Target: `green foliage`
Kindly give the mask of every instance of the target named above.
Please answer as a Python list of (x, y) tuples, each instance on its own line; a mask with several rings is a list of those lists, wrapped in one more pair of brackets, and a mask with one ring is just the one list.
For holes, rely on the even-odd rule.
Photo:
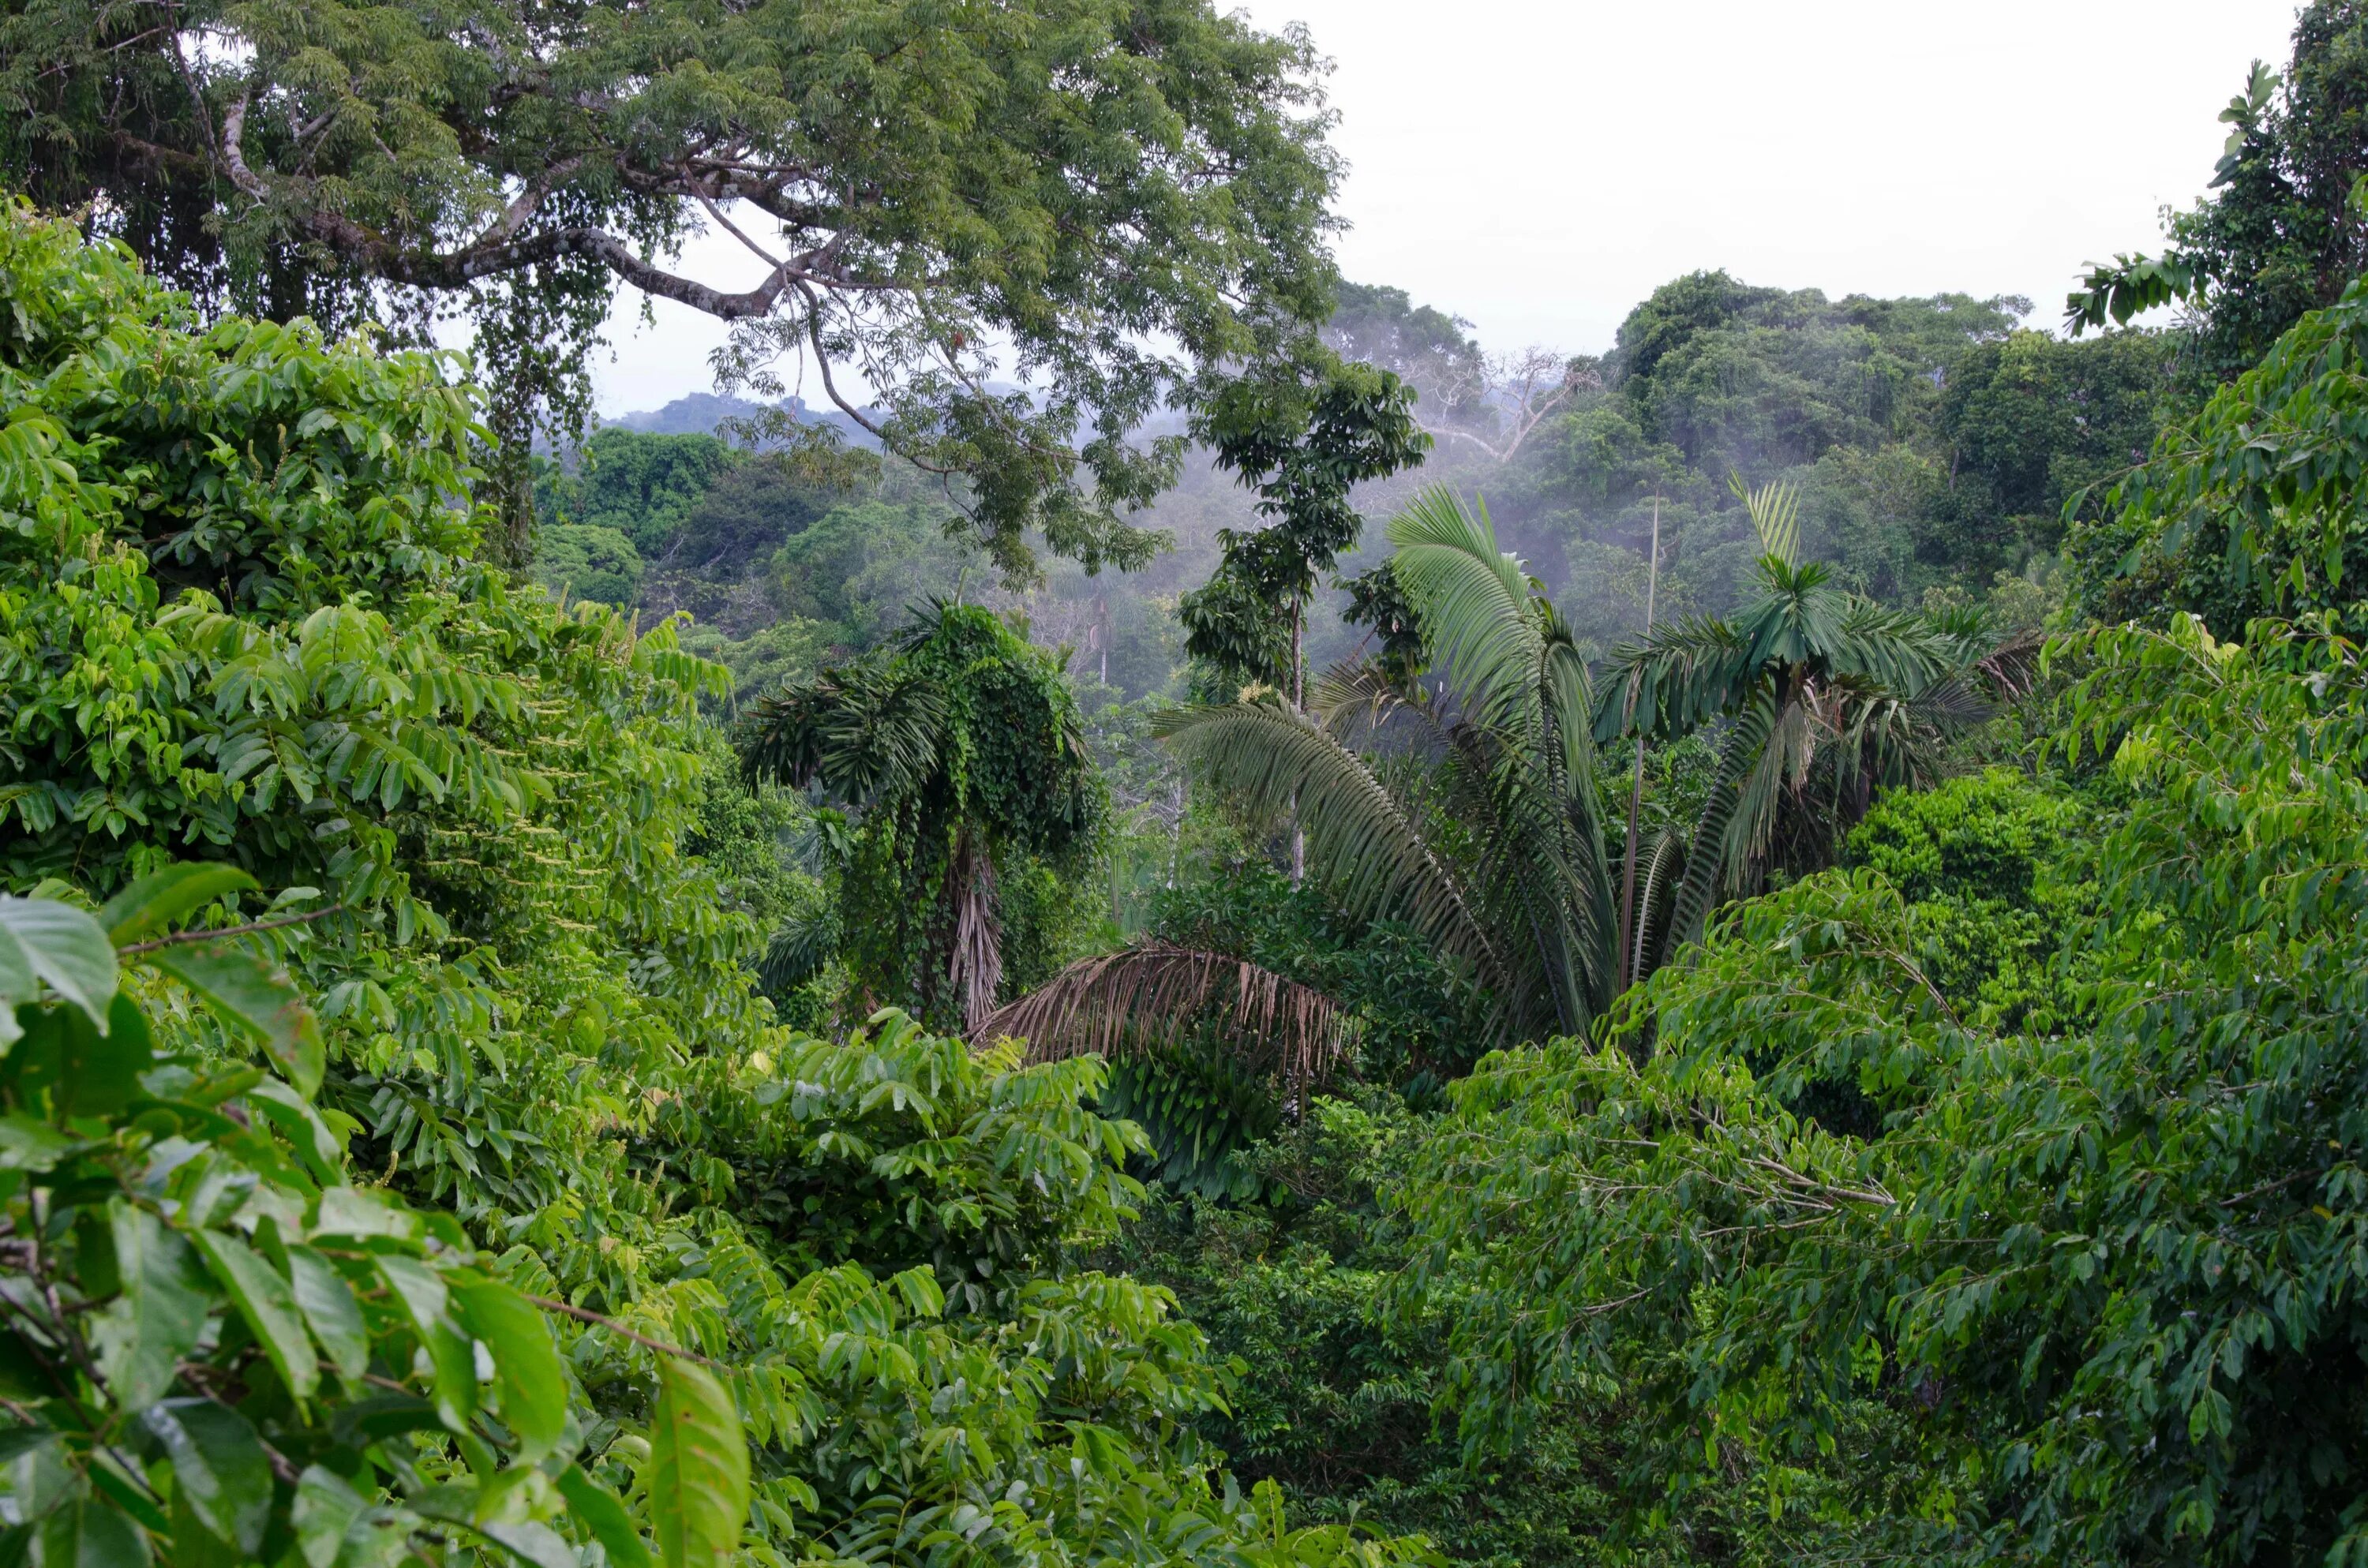
[(2151, 337), (2066, 347), (2013, 331), (2028, 301), (1950, 295), (1892, 301), (1762, 289), (1713, 272), (1674, 279), (1635, 308), (1592, 384), (1578, 384), (1518, 456), (1485, 478), (1500, 536), (1531, 561), (1590, 658), (1643, 634), (1657, 531), (1656, 619), (1730, 615), (1755, 595), (1758, 548), (1747, 510), (1730, 497), (1728, 478), (1738, 472), (1754, 486), (1782, 479), (1799, 487), (1804, 553), (1830, 566), (1837, 585), (1891, 608), (1915, 608), (1932, 589), (1986, 593), (1999, 572), (2045, 574), (2063, 530), (2058, 517), (2066, 493), (2123, 470), (2155, 435), (2149, 369), (2166, 351)]
[[(2360, 771), (2368, 754), (2368, 684), (2352, 644), (2264, 631), (2250, 650), (2215, 643), (2192, 620), (2169, 634), (2104, 632), (2070, 701), (2064, 749), (2105, 744), (2130, 802), (2091, 851), (2098, 902), (2073, 938), (2094, 957), (2068, 1031), (1960, 1020), (1908, 960), (1914, 937), (1897, 891), (1873, 873), (1823, 875), (1737, 911), (1694, 965), (1663, 971), (1638, 1000), (1658, 1030), (1651, 1058), (1571, 1040), (1495, 1058), (1459, 1090), (1456, 1120), (1425, 1154), (1406, 1200), (1429, 1239), (1407, 1309), (1454, 1288), (1452, 1378), (1467, 1441), (1482, 1451), (1536, 1419), (1542, 1399), (1610, 1374), (1672, 1416), (1652, 1472), (1679, 1496), (1736, 1453), (1776, 1477), (1849, 1473), (1860, 1551), (1903, 1551), (1930, 1561), (2347, 1561), (2359, 1548), (2356, 1348), (2362, 1031)], [(1863, 1134), (1835, 1131), (1784, 1108), (1788, 1083), (1849, 1075), (1882, 1117)], [(1874, 1415), (1889, 1429), (1889, 1462), (1838, 1473), (1836, 1442)], [(1906, 835), (1901, 866), (1929, 879)]]
[[(542, 1314), (451, 1219), (347, 1180), (342, 1140), (350, 1119), (314, 1108), (319, 1035), (302, 996), (255, 950), (170, 928), (253, 882), (222, 866), (178, 865), (142, 879), (96, 916), (69, 902), (0, 896), (0, 1006), (10, 1040), (0, 1063), (0, 1215), (9, 1238), (1, 1376), (8, 1401), (6, 1551), (40, 1562), (137, 1568), (159, 1556), (171, 1562), (420, 1560), (564, 1562), (595, 1542), (617, 1563), (646, 1562), (645, 1529), (666, 1543), (686, 1510), (652, 1484), (638, 1521), (617, 1494), (632, 1436), (588, 1407)], [(221, 1024), (266, 1039), (299, 1032), (314, 1043), (309, 1068), (280, 1078), (210, 1050), (175, 979), (190, 954), (251, 966), (248, 983), (196, 994)], [(747, 1471), (738, 1410), (720, 1390), (705, 1404), (704, 1444), (677, 1466), (688, 1489), (710, 1493)], [(746, 1502), (696, 1516), (720, 1556), (737, 1551)], [(669, 1358), (661, 1371), (669, 1381), (705, 1375)]]
[(767, 566), (773, 600), (782, 614), (822, 623), (833, 642), (856, 651), (878, 646), (932, 598), (957, 598), (969, 571), (980, 564), (973, 553), (945, 535), (951, 515), (941, 507), (874, 501), (834, 507), (782, 543)]
[(2333, 306), (2304, 316), (2257, 365), (2218, 391), (2194, 417), (2164, 432), (2149, 460), (2112, 488), (2102, 518), (2073, 534), (2078, 591), (2093, 615), (2107, 620), (2140, 619), (2157, 624), (2175, 612), (2199, 615), (2221, 636), (2235, 636), (2258, 615), (2325, 613), (2353, 631), (2368, 620), (2368, 534), (2354, 498), (2368, 460), (2360, 415), (2368, 403), (2368, 289), (2355, 282)]
[(1697, 273), (1661, 287), (1623, 321), (1617, 338), (1618, 392), (1648, 438), (1675, 446), (1688, 460), (1713, 471), (1809, 463), (1839, 442), (1871, 447), (1909, 429), (1911, 420), (1940, 395), (1931, 369), (1947, 369), (1975, 343), (2003, 336), (2028, 302), (1953, 295), (1885, 302), (1856, 296), (1832, 302), (1819, 292), (1752, 288), (1719, 273)]
[(1367, 363), (1329, 360), (1244, 378), (1221, 389), (1195, 418), (1195, 435), (1213, 449), (1217, 463), (1256, 490), (1266, 526), (1255, 531), (1220, 530), (1221, 564), (1208, 585), (1185, 596), (1179, 607), (1189, 653), (1236, 685), (1261, 680), (1287, 688), (1294, 703), (1303, 700), (1304, 623), (1308, 598), (1322, 574), (1359, 541), (1363, 519), (1349, 501), (1352, 486), (1417, 464), (1431, 440), (1414, 423), (1411, 394), (1395, 374)]
[(1360, 1075), (1372, 1083), (1400, 1083), (1415, 1074), (1457, 1072), (1466, 1062), (1483, 1008), (1464, 977), (1426, 943), (1416, 927), (1395, 921), (1361, 922), (1345, 915), (1330, 903), (1320, 882), (1292, 880), (1272, 867), (1227, 845), (1223, 852), (1196, 862), (1154, 897), (1152, 931), (1158, 939), (1182, 947), (1230, 953), (1321, 991), (1356, 1017)]
[[(1156, 542), (1126, 517), (1173, 479), (1179, 443), (1125, 438), (1172, 399), (1190, 401), (1202, 373), (1310, 332), (1329, 308), (1328, 202), (1337, 175), (1315, 81), (1322, 65), (1303, 32), (1269, 36), (1199, 0), (1054, 0), (955, 12), (911, 0), (785, 0), (714, 13), (697, 0), (568, 11), (333, 0), (288, 13), (208, 1), (161, 19), (46, 0), (9, 13), (0, 32), (0, 171), (48, 208), (88, 210), (172, 281), (203, 291), (206, 306), (345, 324), (465, 312), (496, 385), (487, 415), (510, 446), (496, 460), (522, 500), (526, 443), (543, 403), (577, 428), (587, 415), (591, 353), (620, 283), (739, 324), (727, 373), (770, 397), (808, 367), (844, 412), (884, 433), (888, 448), (963, 478), (981, 542), (1008, 574), (1031, 574), (1030, 529), (1053, 552), (1095, 564), (1141, 562)], [(670, 271), (712, 204), (780, 264), (746, 290)], [(984, 385), (1006, 355), (1030, 366), (1042, 401)], [(859, 372), (882, 401), (868, 411), (841, 396)]]
[(1317, 1098), (1302, 1119), (1240, 1159), (1261, 1191), (1250, 1203), (1158, 1195), (1109, 1254), (1114, 1262), (1175, 1290), (1185, 1312), (1247, 1369), (1225, 1410), (1202, 1416), (1201, 1427), (1249, 1473), (1280, 1480), (1319, 1517), (1359, 1519), (1376, 1528), (1421, 1531), (1451, 1560), (1498, 1568), (1572, 1568), (1608, 1561), (1661, 1568), (1691, 1563), (1771, 1564), (1813, 1560), (1833, 1533), (1819, 1507), (1834, 1489), (1771, 1516), (1767, 1481), (1753, 1472), (1692, 1498), (1669, 1527), (1643, 1539), (1622, 1532), (1623, 1470), (1664, 1416), (1605, 1380), (1544, 1414), (1517, 1449), (1464, 1464), (1452, 1432), (1433, 1422), (1430, 1405), (1447, 1381), (1440, 1352), (1459, 1312), (1456, 1290), (1445, 1289), (1416, 1317), (1393, 1314), (1393, 1288), (1418, 1240), (1390, 1209), (1434, 1126), (1392, 1095), (1367, 1093), (1353, 1099)]
[(1870, 869), (1900, 892), (1915, 939), (1915, 963), (1971, 1025), (1991, 1030), (2065, 1028), (2078, 1005), (2062, 971), (2088, 971), (2091, 967), (2063, 950), (2071, 936), (2090, 915), (2096, 894), (2092, 858), (2108, 791), (2100, 782), (2077, 793), (2007, 768), (1993, 768), (1924, 790), (1886, 792), (1850, 836), (1845, 864)]
[(546, 471), (537, 494), (539, 520), (546, 527), (555, 524), (609, 528), (624, 535), (643, 558), (656, 559), (675, 548), (693, 512), (718, 481), (739, 466), (742, 455), (711, 435), (653, 435), (610, 426), (593, 432), (575, 455), (573, 472)]
[(2026, 331), (1973, 347), (1952, 371), (1938, 411), (1938, 427), (1952, 453), (1947, 489), (1931, 502), (1916, 541), (1918, 560), (1977, 583), (2033, 551), (2055, 552), (2062, 544), (2067, 506), (2090, 487), (2110, 483), (2146, 458), (2160, 426), (2169, 346), (2163, 336), (2119, 332), (2082, 343)]
[[(61, 1057), (66, 1124), (1, 1117), (0, 1173), (21, 1244), (80, 1247), (31, 1225), (22, 1170), (85, 1153), (79, 1114), (113, 1119), (91, 1157), (178, 1137), (162, 1193), (190, 1198), (171, 1225), (199, 1230), (215, 1340), (123, 1341), (142, 1367), (220, 1358), (240, 1384), (189, 1374), (301, 1460), (271, 1491), (307, 1563), (380, 1562), (410, 1508), (512, 1556), (563, 1562), (559, 1532), (589, 1531), (614, 1563), (714, 1559), (741, 1489), (715, 1447), (729, 1398), (750, 1441), (738, 1559), (769, 1568), (815, 1557), (1042, 1564), (1135, 1557), (1277, 1563), (1410, 1561), (1420, 1548), (1329, 1524), (1294, 1530), (1270, 1491), (1243, 1498), (1185, 1424), (1223, 1399), (1227, 1374), (1156, 1290), (1071, 1267), (1067, 1248), (1107, 1234), (1139, 1192), (1121, 1169), (1140, 1140), (1087, 1108), (1104, 1086), (1098, 1062), (1018, 1069), (890, 1013), (842, 1040), (784, 1030), (754, 989), (757, 912), (785, 888), (778, 862), (732, 866), (728, 883), (687, 851), (693, 834), (762, 827), (773, 805), (720, 793), (696, 706), (722, 674), (595, 606), (570, 612), (461, 553), (480, 524), (462, 456), (470, 399), (430, 360), (238, 323), (197, 335), (119, 253), (12, 215), (0, 235), (0, 288), (15, 301), (0, 366), (17, 416), (0, 450), (0, 608), (7, 632), (6, 878), (19, 889), (61, 869), (109, 898), (107, 924), (153, 942), (149, 873), (194, 845), (215, 864), (176, 893), (248, 937), (156, 949), (179, 1079), (130, 1091), (123, 1026)], [(175, 1537), (144, 1437), (127, 1470), (101, 1445), (16, 1449), (11, 1488), (47, 1486), (61, 1451), (110, 1499), (58, 1512), (50, 1552), (138, 1562), (112, 1506)], [(374, 1183), (365, 1211), (447, 1210), (354, 1248), (385, 1280), (348, 1318), (296, 1243), (344, 1273), (346, 1245), (315, 1215), (342, 1135)], [(561, 1305), (557, 1358), (575, 1396), (556, 1433), (533, 1356), (507, 1356), (482, 1382), (470, 1339), (511, 1346), (522, 1320), (493, 1282)], [(323, 1419), (323, 1392), (360, 1357), (406, 1389), (387, 1429)], [(0, 965), (97, 994), (96, 971), (13, 917)], [(1040, 780), (1004, 772), (992, 744), (1027, 713), (984, 704), (971, 798), (1027, 803)], [(274, 961), (322, 998), (319, 1017), (268, 1002)], [(249, 1117), (154, 1108), (207, 1083)], [(962, 650), (1009, 653), (1008, 631), (955, 614)], [(656, 1344), (705, 1357), (716, 1388), (666, 1366)], [(989, 697), (1044, 696), (1033, 654)], [(50, 1201), (51, 1212), (126, 1190), (114, 1174)], [(203, 1449), (202, 1414), (153, 1436)], [(29, 1035), (0, 1056), (0, 1074), (33, 1069)], [(133, 393), (160, 365), (176, 376), (170, 399)], [(277, 1098), (250, 1063), (260, 1057), (294, 1085)], [(230, 1157), (272, 1161), (248, 1187)], [(337, 1479), (299, 1483), (316, 1451)], [(513, 1443), (543, 1468), (498, 1468)], [(299, 1114), (317, 1074), (318, 1121)]]
[(1323, 339), (1343, 360), (1366, 364), (1391, 374), (1416, 392), (1421, 417), (1431, 424), (1488, 423), (1496, 414), (1486, 403), (1487, 367), (1480, 346), (1470, 335), (1472, 324), (1430, 306), (1416, 306), (1404, 290), (1344, 281), (1338, 286), (1336, 305), (1323, 330)]
[(630, 608), (639, 598), (644, 570), (643, 559), (625, 534), (612, 528), (562, 524), (542, 528), (537, 534), (533, 574), (538, 582), (562, 598), (591, 599), (620, 608)]

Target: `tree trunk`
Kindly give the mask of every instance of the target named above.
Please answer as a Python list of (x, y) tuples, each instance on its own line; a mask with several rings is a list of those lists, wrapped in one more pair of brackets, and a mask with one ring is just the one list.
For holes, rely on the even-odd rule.
[[(1291, 698), (1294, 710), (1304, 716), (1304, 596), (1294, 596), (1292, 603), (1292, 684)], [(1305, 861), (1305, 836), (1296, 819), (1296, 797), (1294, 793), (1291, 870), (1291, 881), (1296, 886), (1304, 881)]]
[[(1635, 881), (1639, 847), (1641, 801), (1646, 755), (1645, 741), (1641, 730), (1637, 735), (1635, 770), (1627, 821), (1618, 946), (1615, 957), (1622, 977), (1621, 989), (1639, 979), (1636, 948), (1642, 920), (1635, 905)], [(1654, 624), (1656, 602), (1660, 498), (1655, 495), (1648, 579), (1648, 597), (1645, 635), (1648, 640)], [(1632, 723), (1638, 685), (1633, 680), (1629, 701), (1629, 719)]]

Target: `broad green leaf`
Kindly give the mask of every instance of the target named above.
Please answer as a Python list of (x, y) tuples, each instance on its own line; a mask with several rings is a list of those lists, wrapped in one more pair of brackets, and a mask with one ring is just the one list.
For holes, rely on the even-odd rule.
[(108, 1006), (119, 985), (114, 949), (97, 921), (78, 907), (60, 901), (0, 896), (0, 1006), (10, 1007), (33, 996), (36, 978), (80, 1010), (102, 1033), (108, 1028)]
[(501, 1415), (518, 1437), (521, 1456), (529, 1461), (541, 1459), (557, 1445), (565, 1429), (568, 1403), (566, 1379), (550, 1329), (541, 1313), (508, 1286), (495, 1280), (456, 1282), (452, 1293), (458, 1301), (462, 1327), (485, 1344), (494, 1366)]
[(413, 1258), (383, 1256), (375, 1260), (380, 1272), (407, 1316), (419, 1341), (427, 1350), (434, 1371), (434, 1398), (441, 1421), (453, 1432), (466, 1431), (478, 1402), (475, 1360), (470, 1341), (453, 1324), (448, 1312), (449, 1292), (445, 1282), (426, 1265)]
[(43, 1445), (56, 1440), (59, 1435), (54, 1431), (41, 1426), (13, 1426), (0, 1431), (0, 1466), (10, 1464), (21, 1456)]
[(144, 1016), (130, 996), (118, 993), (108, 1008), (111, 1027), (102, 1034), (77, 1012), (63, 1012), (57, 1094), (73, 1115), (103, 1116), (120, 1110), (139, 1090), (138, 1076), (153, 1063), (152, 1041)]
[(737, 1410), (729, 1392), (704, 1369), (673, 1356), (660, 1359), (660, 1396), (650, 1437), (651, 1455), (643, 1471), (659, 1556), (666, 1568), (707, 1568), (728, 1561), (736, 1551), (748, 1506), (748, 1458)]
[(313, 1335), (341, 1378), (349, 1383), (357, 1381), (367, 1369), (370, 1355), (367, 1330), (358, 1304), (345, 1279), (329, 1262), (310, 1247), (296, 1245), (287, 1248), (293, 1296)]
[(516, 1523), (485, 1522), (475, 1527), (481, 1534), (493, 1540), (531, 1568), (580, 1568), (575, 1555), (564, 1539), (547, 1527), (529, 1522)]
[(43, 1522), (40, 1533), (40, 1568), (144, 1568), (151, 1559), (144, 1534), (124, 1515), (97, 1497), (85, 1495), (55, 1510)]
[(285, 973), (259, 954), (226, 942), (211, 942), (162, 949), (141, 959), (188, 986), (219, 1017), (256, 1041), (299, 1092), (308, 1099), (317, 1093), (325, 1059), (318, 1022), (304, 997)]
[(364, 1499), (343, 1477), (314, 1464), (301, 1473), (290, 1516), (300, 1552), (310, 1568), (333, 1568), (350, 1529), (364, 1508)]
[(93, 1327), (100, 1368), (120, 1407), (138, 1411), (160, 1399), (170, 1389), (177, 1362), (196, 1346), (205, 1327), (211, 1299), (208, 1279), (185, 1239), (146, 1210), (120, 1197), (108, 1203), (109, 1224), (121, 1294), (98, 1312)]
[(221, 1539), (197, 1514), (186, 1491), (175, 1488), (170, 1515), (171, 1539), (167, 1560), (174, 1568), (240, 1568), (256, 1561), (253, 1555)]
[(342, 1182), (344, 1150), (317, 1110), (302, 1096), (279, 1081), (267, 1079), (247, 1091), (249, 1101), (286, 1136), (314, 1177), (325, 1186)]
[(385, 1236), (406, 1240), (416, 1237), (420, 1229), (420, 1219), (376, 1190), (340, 1186), (325, 1188), (321, 1195), (311, 1233), (351, 1237)]
[(405, 1393), (378, 1395), (336, 1408), (331, 1415), (332, 1438), (339, 1445), (357, 1449), (404, 1433), (441, 1430), (441, 1422), (431, 1402)]
[(241, 869), (219, 862), (182, 862), (140, 878), (109, 900), (97, 915), (112, 944), (119, 948), (162, 936), (182, 918), (229, 892), (254, 890), (259, 883)]
[(209, 1530), (250, 1556), (259, 1551), (271, 1510), (273, 1479), (268, 1456), (253, 1426), (239, 1412), (208, 1399), (176, 1399), (150, 1405), (142, 1417), (147, 1428), (162, 1444), (174, 1468), (174, 1490)]
[(593, 1481), (578, 1465), (570, 1464), (558, 1479), (558, 1486), (575, 1519), (586, 1528), (606, 1551), (613, 1568), (651, 1568), (655, 1561), (622, 1503), (612, 1493)]
[(41, 1432), (36, 1440), (11, 1453), (5, 1466), (5, 1478), (15, 1510), (21, 1518), (37, 1520), (71, 1499), (79, 1487), (79, 1477), (68, 1465), (66, 1446), (52, 1433)]
[(85, 1142), (29, 1116), (12, 1114), (0, 1118), (0, 1170), (45, 1172), (52, 1168), (58, 1161), (82, 1146)]
[(318, 1387), (319, 1366), (290, 1283), (238, 1237), (220, 1231), (203, 1231), (192, 1238), (218, 1280), (224, 1286), (254, 1331), (260, 1345), (290, 1391), (299, 1398), (310, 1398)]

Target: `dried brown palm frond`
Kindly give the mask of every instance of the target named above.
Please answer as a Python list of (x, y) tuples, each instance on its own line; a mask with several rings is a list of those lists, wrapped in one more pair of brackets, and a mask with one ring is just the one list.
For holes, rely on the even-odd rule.
[(1237, 1042), (1243, 1065), (1272, 1075), (1282, 1085), (1288, 1103), (1304, 1104), (1305, 1092), (1326, 1081), (1352, 1041), (1352, 1022), (1327, 995), (1251, 962), (1212, 951), (1155, 944), (1078, 960), (1028, 995), (994, 1011), (969, 1031), (973, 1047), (986, 1047), (1006, 1037), (1025, 1040), (1029, 1062), (1056, 1061), (1094, 1052), (1113, 1060), (1180, 1041), (1202, 1023), (1214, 1023)]
[(1975, 666), (2003, 700), (2017, 701), (2031, 694), (2039, 681), (2041, 657), (2048, 639), (2041, 629), (2026, 628), (2010, 632), (1977, 659)]

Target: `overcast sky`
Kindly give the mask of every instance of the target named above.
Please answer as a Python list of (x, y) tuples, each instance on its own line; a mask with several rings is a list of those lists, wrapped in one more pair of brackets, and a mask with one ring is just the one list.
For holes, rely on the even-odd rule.
[[(1602, 351), (1628, 310), (1657, 284), (1691, 269), (1722, 267), (1751, 283), (1880, 295), (2021, 293), (2036, 301), (2033, 324), (2053, 324), (2083, 262), (2158, 244), (2161, 210), (2201, 195), (2226, 131), (2214, 119), (2258, 57), (2283, 65), (2295, 6), (2291, 0), (1252, 0), (1244, 7), (1260, 27), (1304, 21), (1336, 68), (1328, 85), (1349, 174), (1340, 195), (1342, 271), (1469, 317), (1486, 347)], [(706, 358), (723, 329), (697, 313), (660, 301), (655, 329), (641, 323), (642, 295), (626, 290), (610, 324), (614, 358), (597, 367), (604, 414), (652, 407), (711, 385)], [(736, 287), (759, 265), (719, 236), (694, 248), (688, 265)]]

